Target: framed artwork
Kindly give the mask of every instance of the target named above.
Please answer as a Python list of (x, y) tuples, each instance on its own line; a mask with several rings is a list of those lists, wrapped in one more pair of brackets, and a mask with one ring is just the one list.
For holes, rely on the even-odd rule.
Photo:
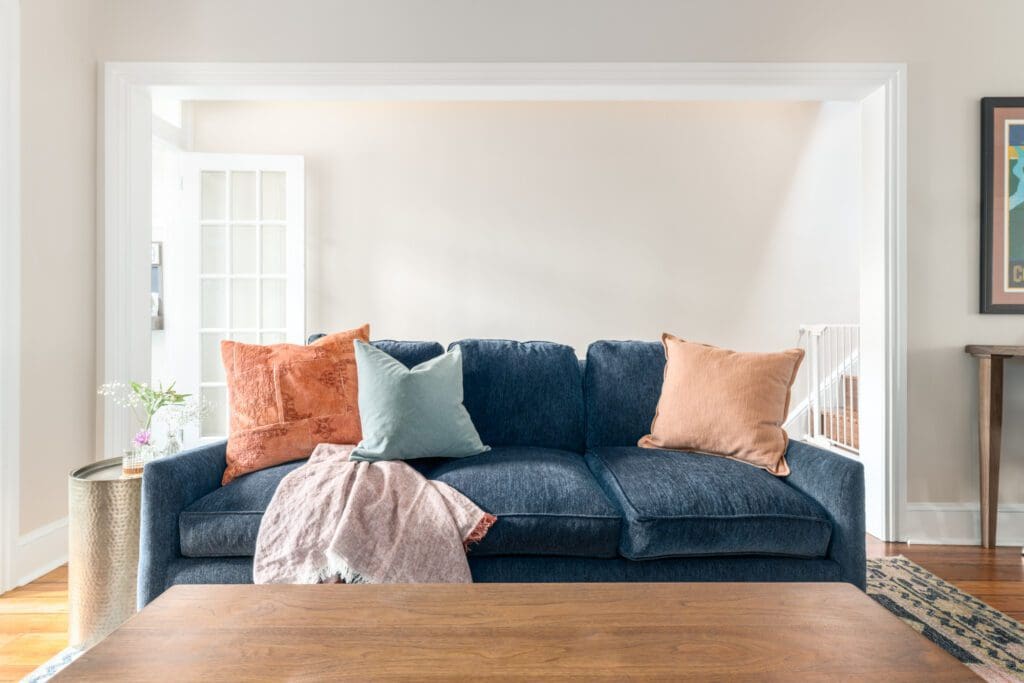
[(1024, 97), (1018, 98), (982, 98), (981, 237), (981, 313), (1024, 313)]

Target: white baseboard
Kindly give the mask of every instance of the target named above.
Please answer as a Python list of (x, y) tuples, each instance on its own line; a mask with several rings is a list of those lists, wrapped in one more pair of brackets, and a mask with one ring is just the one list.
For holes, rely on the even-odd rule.
[(64, 517), (20, 536), (15, 543), (12, 575), (15, 579), (14, 587), (25, 585), (68, 561), (68, 518)]
[[(905, 536), (910, 543), (959, 545), (977, 545), (981, 542), (980, 521), (980, 509), (978, 503), (908, 503), (903, 528)], [(1000, 504), (997, 523), (997, 545), (1024, 545), (1024, 504)]]

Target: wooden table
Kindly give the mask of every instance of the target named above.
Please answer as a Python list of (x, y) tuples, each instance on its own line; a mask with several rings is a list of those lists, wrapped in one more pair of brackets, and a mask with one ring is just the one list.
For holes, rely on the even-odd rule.
[(380, 680), (448, 680), (576, 678), (581, 679), (683, 679), (834, 680), (838, 679), (940, 681), (976, 680), (970, 670), (849, 584), (571, 584), (174, 586), (59, 675), (60, 680)]
[(978, 418), (979, 440), (981, 543), (983, 547), (994, 547), (996, 543), (999, 473), (1002, 433), (1003, 391), (1003, 363), (1006, 358), (1024, 357), (1024, 346), (980, 345), (967, 345), (965, 351), (979, 360), (979, 409)]

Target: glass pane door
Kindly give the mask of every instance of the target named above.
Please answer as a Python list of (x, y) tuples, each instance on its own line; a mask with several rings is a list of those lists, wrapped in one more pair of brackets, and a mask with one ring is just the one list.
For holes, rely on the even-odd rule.
[(183, 356), (193, 366), (183, 371), (195, 379), (186, 388), (199, 392), (214, 407), (195, 436), (201, 440), (223, 437), (229, 432), (228, 392), (220, 351), (220, 341), (228, 339), (251, 344), (302, 343), (304, 337), (303, 176), (301, 157), (190, 154), (185, 186), (194, 188), (195, 227), (192, 231), (196, 312), (194, 326), (179, 339), (196, 350)]

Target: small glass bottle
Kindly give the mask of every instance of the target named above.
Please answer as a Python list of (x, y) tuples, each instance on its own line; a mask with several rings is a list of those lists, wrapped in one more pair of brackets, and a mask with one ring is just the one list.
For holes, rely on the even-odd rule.
[(166, 456), (173, 455), (181, 451), (182, 447), (183, 437), (182, 430), (169, 429), (167, 434), (167, 438), (163, 449), (161, 455)]

